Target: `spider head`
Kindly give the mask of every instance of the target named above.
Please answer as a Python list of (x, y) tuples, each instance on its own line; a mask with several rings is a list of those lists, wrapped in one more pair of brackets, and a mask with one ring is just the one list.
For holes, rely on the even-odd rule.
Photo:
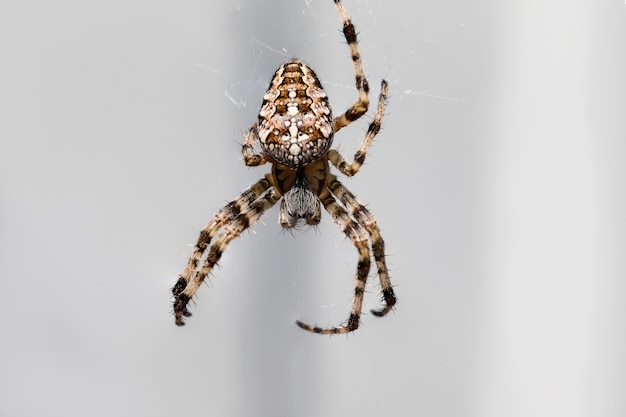
[(296, 168), (307, 165), (323, 157), (330, 148), (333, 136), (333, 119), (330, 104), (318, 78), (311, 68), (302, 61), (292, 59), (278, 68), (265, 95), (259, 115), (258, 136), (261, 148), (267, 157), (283, 165)]

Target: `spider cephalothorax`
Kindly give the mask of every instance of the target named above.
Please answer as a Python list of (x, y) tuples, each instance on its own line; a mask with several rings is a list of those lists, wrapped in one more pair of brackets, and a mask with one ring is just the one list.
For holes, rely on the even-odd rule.
[[(202, 283), (220, 259), (229, 242), (255, 223), (272, 206), (281, 201), (279, 219), (281, 226), (290, 229), (303, 222), (312, 226), (320, 222), (322, 204), (358, 250), (355, 292), (350, 315), (345, 324), (337, 327), (322, 328), (297, 321), (299, 327), (312, 332), (326, 334), (346, 333), (358, 329), (366, 283), (369, 274), (372, 254), (377, 268), (384, 305), (381, 310), (371, 310), (375, 316), (385, 316), (397, 302), (386, 267), (384, 242), (374, 217), (330, 171), (331, 165), (347, 176), (356, 174), (364, 162), (367, 151), (381, 126), (387, 95), (387, 82), (382, 81), (376, 112), (363, 141), (352, 162), (348, 162), (335, 150), (331, 148), (334, 134), (366, 113), (369, 103), (369, 88), (362, 66), (355, 29), (340, 0), (334, 1), (343, 22), (343, 32), (350, 49), (354, 67), (358, 99), (343, 115), (333, 118), (329, 101), (318, 78), (310, 67), (300, 60), (292, 60), (282, 64), (276, 72), (264, 97), (258, 120), (250, 129), (242, 148), (244, 163), (248, 166), (257, 166), (267, 163), (273, 164), (271, 171), (219, 211), (201, 232), (191, 257), (172, 290), (174, 297), (174, 313), (177, 325), (184, 325), (183, 317), (189, 317), (188, 304)], [(257, 153), (256, 146), (260, 146), (261, 152)]]

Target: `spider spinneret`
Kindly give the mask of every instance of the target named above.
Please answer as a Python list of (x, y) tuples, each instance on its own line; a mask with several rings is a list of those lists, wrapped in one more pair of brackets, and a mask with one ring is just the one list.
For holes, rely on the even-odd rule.
[[(310, 332), (325, 334), (347, 333), (356, 330), (359, 326), (365, 288), (370, 269), (372, 252), (379, 278), (384, 306), (379, 310), (371, 310), (375, 316), (383, 316), (392, 310), (397, 301), (390, 280), (386, 264), (384, 242), (375, 218), (337, 178), (330, 170), (331, 165), (347, 176), (354, 176), (362, 166), (368, 149), (380, 129), (387, 99), (387, 82), (382, 80), (376, 112), (353, 161), (349, 162), (331, 147), (335, 133), (358, 119), (366, 113), (369, 105), (369, 87), (362, 66), (355, 29), (340, 0), (333, 0), (343, 23), (343, 32), (351, 52), (358, 96), (357, 101), (338, 117), (333, 118), (330, 103), (320, 81), (312, 69), (302, 61), (293, 59), (278, 68), (264, 97), (257, 122), (250, 128), (242, 148), (243, 161), (248, 166), (259, 166), (269, 162), (272, 166), (271, 171), (220, 210), (201, 232), (187, 265), (172, 289), (176, 324), (184, 325), (183, 317), (189, 317), (188, 304), (232, 240), (259, 220), (265, 211), (281, 201), (279, 219), (281, 226), (287, 229), (293, 228), (303, 221), (311, 226), (320, 223), (322, 205), (352, 242), (358, 253), (354, 295), (350, 316), (345, 324), (336, 327), (322, 328), (297, 321), (298, 326)], [(262, 149), (256, 153), (257, 145)]]

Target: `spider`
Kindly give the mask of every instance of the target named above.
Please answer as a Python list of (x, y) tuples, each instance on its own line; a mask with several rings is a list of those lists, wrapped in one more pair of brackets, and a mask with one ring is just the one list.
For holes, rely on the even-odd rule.
[(323, 334), (347, 333), (356, 330), (359, 325), (366, 282), (370, 269), (370, 242), (381, 285), (383, 308), (371, 311), (375, 316), (384, 317), (397, 303), (386, 266), (384, 242), (375, 218), (330, 171), (330, 164), (347, 176), (354, 176), (363, 164), (369, 147), (380, 129), (385, 109), (388, 85), (382, 79), (376, 112), (353, 161), (349, 162), (331, 147), (334, 134), (366, 114), (369, 103), (369, 86), (363, 70), (355, 29), (340, 0), (333, 0), (343, 23), (343, 33), (349, 47), (354, 67), (358, 100), (341, 115), (333, 118), (329, 101), (317, 75), (305, 62), (295, 59), (287, 61), (277, 69), (265, 94), (257, 121), (249, 131), (241, 148), (244, 164), (253, 168), (270, 162), (271, 171), (220, 210), (201, 232), (186, 266), (173, 288), (175, 323), (180, 326), (184, 325), (184, 317), (189, 317), (188, 304), (212, 269), (217, 264), (230, 241), (257, 222), (266, 211), (280, 201), (279, 224), (287, 230), (302, 224), (317, 225), (321, 221), (321, 204), (358, 250), (358, 258), (354, 296), (348, 321), (337, 327), (322, 328), (297, 321), (297, 325), (307, 331)]

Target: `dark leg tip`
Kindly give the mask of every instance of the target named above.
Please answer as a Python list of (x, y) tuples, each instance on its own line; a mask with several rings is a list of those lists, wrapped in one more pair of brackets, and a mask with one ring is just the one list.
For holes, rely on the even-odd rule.
[(318, 327), (314, 327), (300, 321), (296, 321), (296, 323), (301, 329), (306, 330), (310, 332), (316, 332), (315, 329), (319, 329)]
[(397, 299), (392, 288), (383, 291), (382, 295), (385, 306), (379, 310), (371, 310), (371, 313), (375, 316), (380, 317), (384, 316), (392, 310), (397, 302)]
[(187, 310), (187, 305), (190, 299), (186, 294), (179, 294), (176, 298), (173, 304), (175, 317), (176, 325), (181, 326), (185, 325), (183, 317), (190, 317), (192, 314)]
[(187, 284), (186, 280), (184, 278), (180, 277), (179, 278), (176, 283), (172, 288), (171, 290), (174, 297), (178, 297), (184, 290)]

